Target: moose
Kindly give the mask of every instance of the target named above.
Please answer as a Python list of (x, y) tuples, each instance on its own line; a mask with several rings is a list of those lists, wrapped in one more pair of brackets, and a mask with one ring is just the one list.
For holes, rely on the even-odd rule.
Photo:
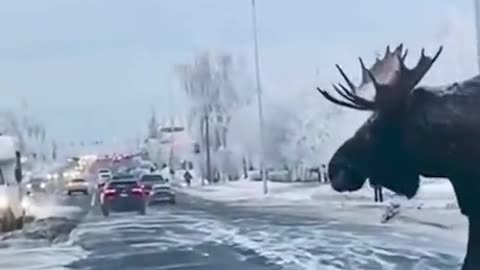
[[(420, 58), (415, 67), (409, 68), (405, 63), (408, 52), (401, 44), (392, 51), (387, 47), (384, 56), (376, 61), (370, 68), (366, 68), (363, 59), (359, 57), (362, 74), (359, 86), (353, 84), (339, 65), (335, 65), (346, 83), (333, 84), (336, 94), (317, 88), (324, 98), (337, 105), (356, 110), (371, 111), (371, 115), (357, 131), (337, 149), (328, 164), (328, 172), (332, 188), (339, 192), (352, 192), (360, 189), (368, 179), (373, 183), (383, 186), (410, 199), (414, 197), (419, 187), (420, 176), (448, 178), (454, 190), (461, 213), (468, 218), (469, 225), (467, 251), (464, 258), (462, 270), (480, 270), (480, 75), (461, 82), (457, 82), (444, 86), (417, 86), (432, 66), (442, 52), (442, 45), (433, 56), (426, 56), (423, 48)], [(367, 98), (359, 93), (366, 87), (373, 87), (375, 94), (373, 98)]]

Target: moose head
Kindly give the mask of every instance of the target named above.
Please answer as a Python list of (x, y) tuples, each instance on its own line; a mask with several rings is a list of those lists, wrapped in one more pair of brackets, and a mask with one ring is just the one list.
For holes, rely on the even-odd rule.
[[(318, 88), (317, 89), (326, 99), (335, 104), (357, 110), (372, 111), (372, 115), (334, 154), (329, 163), (329, 176), (333, 189), (340, 192), (359, 190), (369, 178), (371, 183), (379, 184), (395, 192), (411, 198), (416, 194), (419, 186), (419, 172), (414, 163), (408, 158), (404, 145), (404, 132), (403, 125), (408, 117), (407, 110), (412, 91), (425, 75), (441, 53), (442, 46), (433, 57), (426, 56), (423, 48), (419, 62), (413, 69), (409, 69), (405, 64), (407, 53), (401, 44), (392, 51), (387, 45), (385, 54), (382, 59), (377, 59), (370, 69), (366, 69), (363, 59), (359, 58), (362, 72), (362, 80), (359, 86), (355, 86), (343, 71), (339, 65), (335, 65), (346, 82), (348, 88), (342, 84), (333, 85), (334, 89), (343, 100), (335, 97), (328, 92)], [(374, 87), (375, 95), (372, 101), (358, 95), (358, 90), (362, 89), (368, 85)]]

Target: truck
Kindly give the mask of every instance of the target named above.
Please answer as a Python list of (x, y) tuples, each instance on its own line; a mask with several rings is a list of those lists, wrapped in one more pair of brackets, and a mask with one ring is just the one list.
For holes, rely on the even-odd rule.
[(18, 141), (15, 137), (0, 134), (0, 223), (1, 231), (5, 232), (23, 228), (25, 213), (23, 205), (23, 195), (21, 183), (23, 175), (21, 161), (21, 154)]

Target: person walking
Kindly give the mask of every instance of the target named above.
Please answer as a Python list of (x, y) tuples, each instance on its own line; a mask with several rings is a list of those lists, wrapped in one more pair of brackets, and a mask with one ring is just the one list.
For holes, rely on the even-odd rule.
[(189, 187), (191, 186), (191, 182), (192, 178), (193, 178), (188, 169), (187, 169), (184, 174), (184, 178), (187, 185)]
[(171, 180), (170, 178), (171, 174), (170, 173), (170, 169), (169, 169), (167, 164), (165, 162), (162, 166), (162, 168), (160, 172), (161, 176), (162, 174), (163, 179), (167, 181), (167, 182)]

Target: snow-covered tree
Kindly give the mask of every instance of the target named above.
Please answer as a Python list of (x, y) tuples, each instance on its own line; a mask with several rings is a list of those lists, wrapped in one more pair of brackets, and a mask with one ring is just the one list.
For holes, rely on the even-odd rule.
[(148, 137), (151, 138), (158, 138), (158, 131), (159, 125), (157, 120), (155, 111), (152, 108), (152, 112), (148, 123)]
[(225, 53), (219, 53), (203, 52), (195, 57), (192, 62), (176, 66), (182, 87), (190, 100), (190, 108), (187, 121), (188, 121), (189, 130), (193, 131), (193, 135), (200, 144), (202, 149), (216, 152), (220, 149), (224, 148), (228, 148), (228, 136), (232, 115), (235, 111), (248, 102), (252, 92), (248, 78), (243, 65), (241, 61), (234, 58), (231, 54)]

